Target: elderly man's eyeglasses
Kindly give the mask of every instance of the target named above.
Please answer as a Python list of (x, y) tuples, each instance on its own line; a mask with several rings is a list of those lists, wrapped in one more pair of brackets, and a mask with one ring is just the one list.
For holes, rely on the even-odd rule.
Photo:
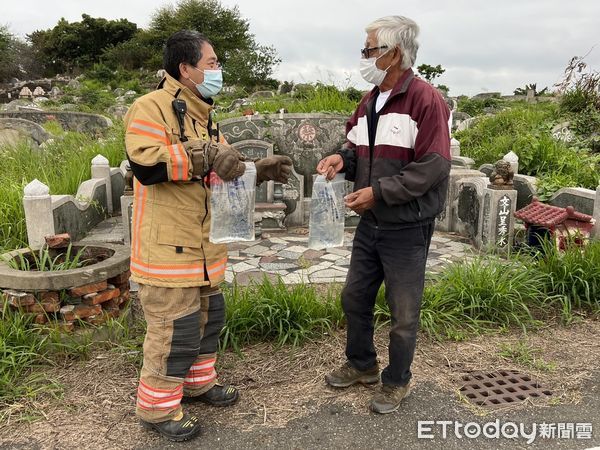
[(370, 52), (377, 50), (383, 49), (387, 49), (389, 47), (387, 46), (380, 46), (376, 47), (366, 48), (361, 49), (361, 56), (367, 59), (370, 57)]

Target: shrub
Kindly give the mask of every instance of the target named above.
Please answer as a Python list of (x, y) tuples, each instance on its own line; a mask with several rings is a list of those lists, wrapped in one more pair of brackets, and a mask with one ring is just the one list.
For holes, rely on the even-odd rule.
[(231, 347), (237, 351), (244, 345), (269, 339), (280, 345), (287, 344), (298, 345), (306, 340), (336, 328), (342, 322), (342, 311), (336, 296), (330, 291), (324, 299), (320, 298), (314, 286), (302, 284), (292, 285), (285, 285), (281, 279), (274, 283), (265, 277), (261, 283), (256, 283), (243, 288), (235, 284), (229, 289), (225, 289), (227, 312), (226, 324), (221, 334), (221, 348)]
[(543, 249), (543, 253), (537, 263), (538, 269), (545, 277), (544, 285), (547, 295), (555, 300), (561, 306), (563, 318), (569, 322), (572, 317), (571, 312), (573, 307), (578, 308), (587, 308), (597, 312), (600, 308), (600, 241), (593, 241), (583, 247), (572, 245), (567, 247), (564, 252), (557, 249), (553, 242), (546, 242)]

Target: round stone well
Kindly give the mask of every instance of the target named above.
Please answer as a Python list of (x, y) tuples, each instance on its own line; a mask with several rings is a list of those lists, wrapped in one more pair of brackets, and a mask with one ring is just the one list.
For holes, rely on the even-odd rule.
[[(126, 246), (103, 243), (73, 244), (71, 250), (72, 256), (82, 249), (80, 261), (85, 261), (85, 265), (74, 269), (50, 271), (20, 270), (11, 267), (10, 261), (28, 260), (30, 267), (35, 267), (35, 260), (30, 249), (21, 249), (6, 253), (0, 257), (0, 299), (14, 309), (26, 314), (34, 315), (34, 322), (40, 324), (55, 322), (69, 331), (81, 320), (98, 326), (108, 319), (117, 317), (129, 298), (129, 250)], [(56, 257), (66, 249), (51, 249), (51, 258)]]

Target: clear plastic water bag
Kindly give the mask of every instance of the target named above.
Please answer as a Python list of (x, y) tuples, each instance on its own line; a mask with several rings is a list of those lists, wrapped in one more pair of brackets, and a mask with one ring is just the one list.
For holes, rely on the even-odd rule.
[(255, 237), (254, 217), (255, 203), (256, 168), (253, 162), (245, 162), (246, 168), (242, 176), (231, 181), (225, 182), (212, 172), (210, 178), (211, 195), (210, 199), (211, 213), (211, 219), (209, 239), (213, 243), (226, 243), (242, 241), (253, 241)]
[(343, 174), (337, 174), (333, 180), (329, 181), (322, 175), (317, 176), (313, 185), (310, 211), (309, 230), (309, 248), (317, 250), (327, 248), (342, 246), (344, 238), (345, 206), (344, 204), (345, 188), (345, 179)]

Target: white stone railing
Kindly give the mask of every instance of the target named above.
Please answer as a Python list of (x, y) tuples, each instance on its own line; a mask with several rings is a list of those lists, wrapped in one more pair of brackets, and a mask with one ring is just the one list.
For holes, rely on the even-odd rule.
[(48, 186), (35, 179), (25, 187), (23, 201), (26, 223), (28, 241), (30, 248), (39, 248), (45, 243), (44, 236), (62, 233), (69, 233), (74, 240), (79, 240), (100, 222), (120, 209), (120, 203), (116, 201), (121, 195), (123, 190), (125, 173), (124, 167), (111, 168), (108, 159), (101, 155), (97, 155), (91, 162), (91, 174), (92, 178), (81, 183), (75, 196), (71, 195), (51, 195)]

